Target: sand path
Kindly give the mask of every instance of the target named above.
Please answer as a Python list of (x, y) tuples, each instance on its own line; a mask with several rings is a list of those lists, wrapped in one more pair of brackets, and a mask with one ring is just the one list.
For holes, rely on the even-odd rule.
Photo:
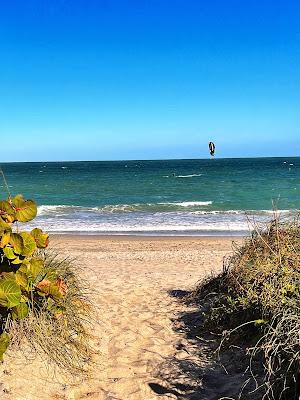
[(53, 247), (65, 249), (89, 268), (88, 279), (96, 290), (94, 300), (98, 310), (99, 320), (94, 329), (95, 343), (100, 352), (97, 358), (97, 367), (91, 376), (91, 380), (72, 385), (60, 382), (59, 376), (54, 377), (52, 370), (47, 367), (46, 363), (38, 359), (27, 362), (23, 354), (18, 355), (18, 359), (7, 357), (1, 368), (0, 380), (2, 393), (0, 397), (4, 399), (24, 400), (37, 399), (63, 399), (148, 400), (176, 398), (175, 395), (158, 395), (150, 388), (149, 383), (160, 383), (157, 375), (159, 366), (163, 360), (173, 356), (183, 358), (188, 356), (181, 348), (180, 343), (185, 340), (184, 336), (173, 330), (171, 320), (185, 307), (167, 292), (174, 289), (189, 290), (200, 277), (212, 270), (221, 268), (223, 256), (229, 252), (231, 247), (231, 239), (186, 239), (147, 239), (80, 237), (65, 236), (63, 244), (61, 237), (54, 238)]

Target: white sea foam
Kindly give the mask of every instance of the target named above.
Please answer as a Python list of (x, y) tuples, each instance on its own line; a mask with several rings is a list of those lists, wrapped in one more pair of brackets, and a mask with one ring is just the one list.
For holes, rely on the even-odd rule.
[[(32, 227), (37, 225), (50, 232), (80, 232), (104, 234), (136, 234), (181, 235), (186, 234), (199, 235), (203, 234), (207, 235), (230, 234), (246, 234), (258, 224), (272, 219), (273, 210), (259, 210), (255, 211), (231, 210), (222, 211), (218, 210), (195, 210), (186, 208), (178, 209), (167, 208), (167, 211), (147, 211), (133, 213), (129, 212), (103, 212), (103, 208), (93, 208), (63, 205), (50, 206), (40, 206), (37, 220), (32, 223)], [(280, 215), (284, 211), (284, 217), (293, 215), (293, 212), (288, 210), (279, 210)]]
[(269, 214), (276, 215), (292, 213), (299, 211), (297, 210), (287, 210), (284, 209), (280, 210), (260, 210), (255, 212), (257, 212)]
[(186, 207), (203, 206), (211, 205), (214, 202), (210, 201), (184, 201), (186, 202), (182, 202), (168, 203), (170, 204), (179, 205), (177, 206)]
[(191, 222), (183, 223), (183, 221), (175, 220), (171, 220), (165, 221), (161, 220), (151, 221), (118, 221), (118, 223), (114, 223), (113, 221), (107, 221), (103, 222), (99, 221), (94, 221), (78, 220), (68, 221), (64, 219), (51, 219), (49, 220), (39, 221), (39, 226), (48, 231), (53, 232), (91, 232), (104, 233), (143, 232), (155, 232), (159, 233), (168, 232), (194, 232), (202, 232), (217, 231), (221, 232), (240, 231), (244, 231), (248, 230), (248, 225), (243, 221), (207, 221), (200, 221), (192, 223)]
[[(112, 213), (117, 212), (130, 212), (134, 211), (140, 207), (144, 205), (138, 203), (136, 204), (121, 204), (111, 205), (107, 205), (100, 207), (95, 207), (91, 208), (92, 211), (101, 212), (108, 212)], [(148, 205), (150, 204), (145, 204)]]
[(236, 210), (228, 210), (224, 211), (216, 210), (199, 210), (195, 211), (191, 211), (188, 213), (195, 215), (227, 215), (225, 214), (234, 215), (245, 215), (246, 213), (246, 211)]
[(205, 207), (213, 204), (213, 201), (186, 201), (184, 202), (170, 202), (148, 203), (144, 204), (142, 203), (107, 205), (99, 207), (88, 207), (69, 205), (42, 205), (38, 207), (38, 216), (70, 214), (79, 213), (97, 214), (98, 213), (121, 213), (144, 212), (152, 213), (154, 212), (161, 213), (169, 212), (180, 213), (181, 208), (187, 209), (184, 214), (188, 213), (196, 215), (203, 215), (207, 214), (218, 215), (226, 214), (247, 215), (275, 215), (273, 214), (279, 215), (292, 214), (298, 212), (299, 210), (240, 210), (195, 210), (196, 207)]
[(188, 178), (202, 176), (202, 174), (190, 174), (188, 175), (180, 175), (174, 176), (177, 178)]
[(159, 212), (158, 208), (161, 206), (168, 208), (181, 207), (186, 207), (207, 206), (212, 204), (212, 201), (188, 201), (184, 202), (169, 202), (147, 203), (123, 204), (110, 205), (106, 205), (101, 207), (94, 207), (90, 209), (99, 212), (123, 212), (144, 211), (148, 211), (155, 210)]
[(59, 214), (69, 212), (73, 209), (82, 209), (84, 208), (79, 206), (59, 205), (40, 205), (42, 206), (38, 206), (38, 215), (55, 214)]

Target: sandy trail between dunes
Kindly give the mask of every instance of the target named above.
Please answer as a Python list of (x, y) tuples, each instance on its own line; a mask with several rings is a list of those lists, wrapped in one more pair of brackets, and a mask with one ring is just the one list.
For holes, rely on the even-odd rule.
[(58, 375), (54, 376), (51, 368), (42, 360), (35, 358), (29, 362), (21, 352), (17, 356), (7, 357), (1, 367), (0, 382), (1, 398), (10, 400), (51, 399), (94, 399), (147, 400), (176, 398), (175, 395), (158, 395), (149, 388), (149, 383), (161, 383), (157, 378), (158, 367), (163, 360), (173, 356), (184, 358), (188, 355), (177, 345), (185, 340), (184, 335), (173, 330), (171, 319), (184, 310), (184, 306), (167, 293), (170, 289), (188, 290), (205, 274), (221, 268), (223, 256), (231, 251), (231, 238), (105, 238), (90, 236), (57, 236), (52, 241), (52, 246), (59, 249), (64, 249), (72, 256), (76, 257), (82, 266), (88, 266), (87, 278), (96, 290), (94, 300), (98, 310), (99, 322), (94, 328), (95, 344), (100, 353), (96, 357), (97, 366), (88, 381), (74, 384), (64, 383)]

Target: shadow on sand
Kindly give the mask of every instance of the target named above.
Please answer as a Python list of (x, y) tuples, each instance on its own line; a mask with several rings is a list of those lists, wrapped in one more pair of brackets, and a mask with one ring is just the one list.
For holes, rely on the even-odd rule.
[[(185, 311), (172, 320), (174, 330), (180, 334), (181, 338), (177, 344), (174, 356), (165, 360), (159, 367), (157, 379), (160, 383), (148, 383), (152, 390), (159, 395), (167, 395), (171, 398), (185, 400), (214, 400), (223, 399), (260, 400), (263, 395), (263, 389), (257, 389), (257, 378), (262, 375), (262, 360), (253, 361), (251, 372), (249, 368), (249, 358), (246, 353), (246, 346), (232, 346), (227, 348), (218, 355), (217, 349), (219, 342), (218, 338), (209, 332), (200, 331), (203, 324), (202, 305), (189, 304)], [(183, 303), (189, 292), (179, 290), (169, 291), (170, 296), (174, 297)]]

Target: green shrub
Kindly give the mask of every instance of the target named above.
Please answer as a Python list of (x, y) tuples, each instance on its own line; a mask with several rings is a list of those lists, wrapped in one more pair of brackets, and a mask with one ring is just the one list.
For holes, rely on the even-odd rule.
[(223, 272), (217, 276), (213, 276), (201, 282), (190, 297), (206, 306), (204, 329), (213, 329), (219, 333), (223, 333), (222, 346), (227, 342), (238, 341), (242, 340), (248, 344), (250, 356), (253, 357), (258, 354), (263, 355), (265, 374), (265, 399), (299, 399), (300, 335), (300, 225), (298, 220), (282, 223), (277, 218), (264, 228), (257, 230), (240, 246), (236, 246), (234, 254), (225, 261)]
[(0, 315), (1, 321), (0, 330), (0, 360), (10, 344), (18, 342), (23, 338), (27, 338), (31, 346), (36, 350), (45, 352), (56, 364), (70, 372), (81, 369), (90, 356), (86, 326), (86, 322), (89, 318), (90, 309), (84, 286), (78, 277), (71, 262), (67, 259), (62, 259), (46, 250), (49, 240), (49, 236), (37, 227), (29, 232), (20, 230), (20, 223), (25, 223), (34, 219), (37, 213), (37, 205), (31, 200), (25, 200), (21, 194), (7, 200), (0, 201)]

